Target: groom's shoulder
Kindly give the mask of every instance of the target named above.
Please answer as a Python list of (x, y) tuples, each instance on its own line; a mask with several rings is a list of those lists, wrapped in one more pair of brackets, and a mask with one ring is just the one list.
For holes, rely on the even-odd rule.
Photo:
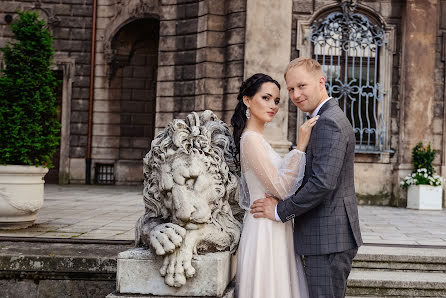
[(326, 110), (321, 116), (320, 120), (321, 124), (335, 127), (340, 130), (346, 130), (344, 129), (352, 130), (352, 127), (350, 122), (343, 111), (342, 110), (338, 105), (333, 105), (333, 106)]
[(340, 107), (337, 102), (335, 102), (331, 104), (323, 114), (330, 115), (330, 118), (332, 118), (335, 120), (341, 120), (345, 115), (343, 111)]

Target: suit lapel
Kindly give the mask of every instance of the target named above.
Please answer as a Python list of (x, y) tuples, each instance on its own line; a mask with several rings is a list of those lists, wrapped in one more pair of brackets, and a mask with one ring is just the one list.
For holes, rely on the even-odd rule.
[[(307, 147), (306, 152), (307, 160), (306, 164), (305, 173), (302, 185), (299, 189), (305, 185), (309, 178), (313, 173), (312, 172), (312, 162), (313, 156), (310, 149), (312, 145), (312, 138), (310, 138), (310, 141)], [(326, 102), (321, 108), (316, 115), (320, 115), (326, 111), (334, 106), (338, 105), (337, 101), (332, 98)]]
[[(337, 101), (333, 98), (332, 98), (326, 102), (320, 109), (317, 114), (317, 115), (321, 115), (327, 110), (334, 106), (336, 106), (338, 105)], [(311, 144), (312, 138), (310, 138), (310, 142), (308, 146), (307, 145), (306, 153)]]

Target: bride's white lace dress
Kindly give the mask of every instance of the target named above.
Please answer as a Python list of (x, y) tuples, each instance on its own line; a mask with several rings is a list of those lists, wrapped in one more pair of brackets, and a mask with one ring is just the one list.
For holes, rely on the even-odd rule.
[[(288, 221), (284, 223), (262, 218), (254, 218), (252, 214), (246, 211), (237, 257), (236, 294), (238, 298), (295, 298), (308, 297), (308, 293), (305, 276), (301, 260), (295, 257), (293, 239), (293, 221)], [(305, 154), (297, 150), (293, 150), (283, 157), (279, 156), (259, 133), (247, 130), (242, 135), (240, 145), (240, 156), (242, 171), (240, 194), (240, 205), (248, 211), (250, 205), (257, 199), (263, 198), (268, 193), (279, 199), (284, 199), (293, 194), (299, 187), (303, 177), (305, 165)]]

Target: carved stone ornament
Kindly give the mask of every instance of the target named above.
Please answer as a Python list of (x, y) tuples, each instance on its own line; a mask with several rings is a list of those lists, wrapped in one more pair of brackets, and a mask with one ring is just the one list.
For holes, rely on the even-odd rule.
[(35, 4), (33, 8), (30, 10), (38, 12), (41, 18), (44, 19), (49, 27), (53, 27), (57, 26), (60, 22), (60, 20), (55, 14), (51, 8), (42, 7), (42, 5), (41, 0), (38, 0)]
[(239, 241), (241, 229), (241, 222), (235, 218), (243, 215), (243, 211), (238, 206), (239, 178), (239, 165), (234, 156), (235, 146), (226, 124), (218, 119), (212, 111), (204, 111), (200, 115), (195, 112), (188, 115), (186, 120), (174, 120), (152, 141), (151, 149), (144, 159), (144, 193), (145, 213), (138, 221), (136, 227), (136, 246), (150, 247), (157, 255), (165, 257), (160, 272), (166, 284), (173, 287), (181, 287), (186, 283), (186, 279), (194, 276), (195, 270), (191, 262), (195, 255), (219, 251), (235, 251)]
[(160, 0), (117, 0), (115, 3), (115, 14), (113, 18), (112, 17), (112, 22), (122, 16), (129, 18), (135, 19), (143, 17), (147, 15), (160, 15)]

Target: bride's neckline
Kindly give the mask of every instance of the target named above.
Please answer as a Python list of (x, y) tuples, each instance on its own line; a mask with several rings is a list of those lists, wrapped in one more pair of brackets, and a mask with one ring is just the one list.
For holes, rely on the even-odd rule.
[(248, 133), (248, 132), (252, 132), (261, 136), (264, 137), (264, 135), (256, 131), (248, 129), (245, 129), (242, 133), (242, 135)]

